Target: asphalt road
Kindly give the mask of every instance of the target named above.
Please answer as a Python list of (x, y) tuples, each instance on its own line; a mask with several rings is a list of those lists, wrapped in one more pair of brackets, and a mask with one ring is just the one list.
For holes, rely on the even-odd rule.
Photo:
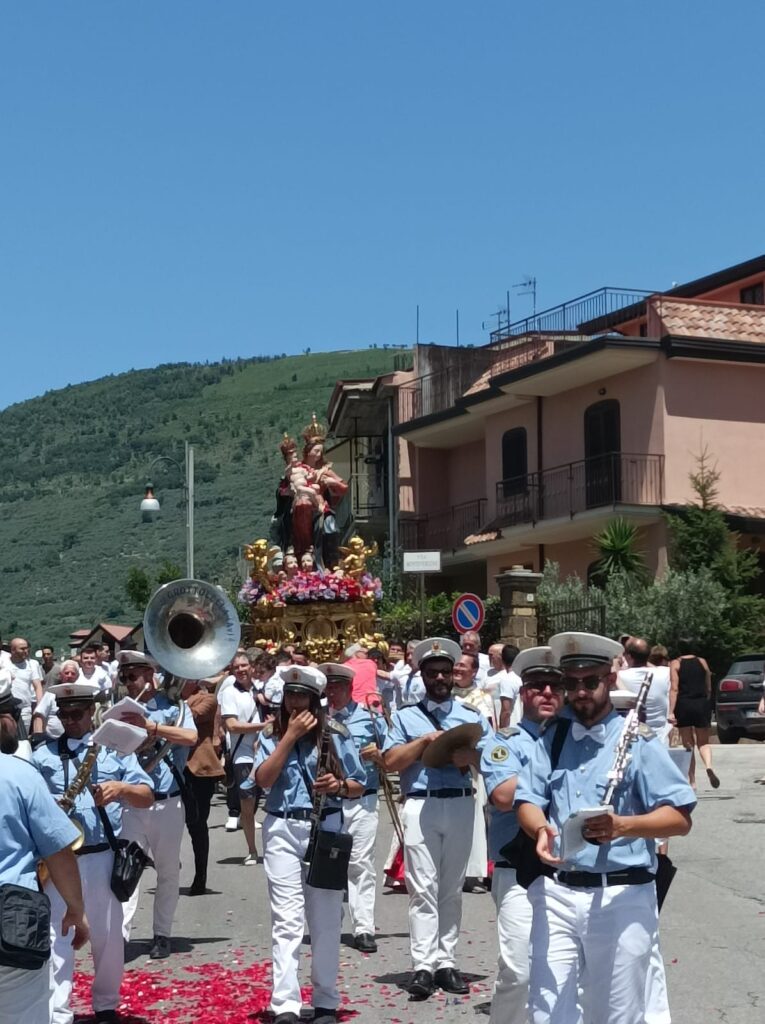
[[(750, 1024), (762, 1018), (765, 994), (765, 788), (752, 781), (765, 773), (765, 744), (714, 747), (715, 767), (723, 783), (716, 792), (701, 781), (693, 830), (687, 838), (673, 841), (670, 851), (679, 871), (662, 913), (662, 938), (674, 1024)], [(212, 812), (209, 894), (199, 897), (180, 896), (172, 958), (156, 963), (147, 959), (153, 875), (148, 871), (128, 955), (128, 970), (123, 988), (124, 1012), (132, 1024), (201, 1020), (208, 1024), (233, 1024), (268, 1019), (270, 936), (269, 913), (263, 866), (243, 867), (245, 846), (242, 834), (224, 832), (225, 806), (217, 798)], [(496, 963), (495, 914), (490, 895), (465, 894), (463, 904), (463, 926), (458, 963), (472, 983), (469, 997), (437, 995), (425, 1003), (411, 1003), (403, 988), (409, 968), (406, 896), (381, 891), (377, 900), (378, 955), (362, 956), (343, 939), (340, 982), (345, 1018), (363, 1024), (380, 1021), (403, 1024), (439, 1021), (484, 1022)], [(182, 882), (187, 885), (193, 873), (190, 844), (184, 840)], [(378, 840), (378, 864), (385, 860), (391, 829), (386, 820)], [(305, 978), (311, 946), (304, 944), (303, 971)], [(83, 971), (88, 969), (87, 959), (80, 958)], [(84, 977), (77, 988), (83, 993)]]

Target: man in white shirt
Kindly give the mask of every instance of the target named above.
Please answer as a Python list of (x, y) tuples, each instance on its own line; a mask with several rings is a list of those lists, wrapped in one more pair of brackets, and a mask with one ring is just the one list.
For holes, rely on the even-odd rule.
[(97, 653), (99, 649), (99, 644), (89, 644), (80, 654), (80, 674), (77, 682), (99, 687), (99, 692), (110, 692), (112, 685), (111, 676), (105, 668), (97, 664)]
[(412, 662), (414, 650), (421, 641), (411, 640), (407, 643), (405, 658), (397, 663), (391, 671), (392, 692), (391, 705), (391, 710), (398, 710), (403, 707), (415, 704), (425, 698), (426, 692), (420, 671), (414, 667)]
[(616, 685), (637, 695), (646, 676), (651, 673), (652, 678), (646, 702), (646, 724), (665, 744), (671, 728), (668, 723), (670, 679), (669, 667), (649, 665), (650, 647), (646, 639), (631, 636), (626, 643), (625, 654), (629, 667), (618, 671)]
[(517, 699), (523, 682), (520, 677), (512, 668), (515, 659), (519, 652), (518, 647), (512, 644), (506, 644), (501, 647), (501, 659), (504, 671), (504, 676), (500, 681), (498, 687), (498, 694), (500, 702), (500, 728), (506, 728), (517, 723), (521, 716), (521, 710)]
[(43, 675), (39, 662), (29, 657), (29, 645), (27, 639), (16, 637), (10, 642), (10, 660), (6, 667), (10, 670), (12, 685), (12, 696), (21, 702), (21, 717), (28, 732), (30, 731), (32, 708), (33, 704), (42, 699), (43, 693), (42, 685)]
[(460, 642), (462, 653), (474, 655), (478, 657), (478, 671), (476, 679), (476, 685), (483, 689), (486, 675), (490, 667), (490, 662), (488, 656), (481, 652), (481, 638), (479, 633), (475, 631), (467, 631), (461, 635)]
[(255, 813), (257, 806), (259, 790), (241, 786), (249, 778), (255, 759), (255, 743), (257, 735), (265, 726), (264, 718), (261, 714), (253, 678), (252, 666), (247, 655), (243, 653), (235, 656), (232, 665), (234, 683), (225, 690), (220, 699), (221, 716), (225, 730), (230, 735), (231, 749), (230, 756), (232, 763), (234, 782), (239, 794), (241, 824), (248, 847), (248, 853), (243, 862), (246, 866), (256, 865), (258, 861), (255, 840)]

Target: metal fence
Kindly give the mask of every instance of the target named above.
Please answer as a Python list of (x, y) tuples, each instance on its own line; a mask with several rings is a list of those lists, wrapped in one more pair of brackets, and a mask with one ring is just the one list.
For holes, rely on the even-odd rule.
[(601, 635), (605, 634), (606, 615), (605, 598), (598, 591), (592, 590), (588, 593), (588, 604), (571, 601), (540, 602), (538, 610), (538, 630), (539, 642), (545, 644), (555, 633), (572, 631), (594, 633)]

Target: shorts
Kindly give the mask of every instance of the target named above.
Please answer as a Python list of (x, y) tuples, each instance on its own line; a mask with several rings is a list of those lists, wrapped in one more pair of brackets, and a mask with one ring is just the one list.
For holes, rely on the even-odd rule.
[(248, 786), (242, 789), (242, 784), (248, 780), (251, 774), (254, 762), (247, 761), (236, 763), (232, 766), (234, 783), (237, 789), (240, 800), (250, 800), (255, 799), (257, 804), (260, 799), (261, 791), (260, 787), (254, 786)]

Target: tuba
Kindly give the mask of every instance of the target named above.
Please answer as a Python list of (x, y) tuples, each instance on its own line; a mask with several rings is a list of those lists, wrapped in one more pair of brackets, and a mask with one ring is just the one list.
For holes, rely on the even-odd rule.
[(146, 648), (165, 672), (178, 679), (204, 679), (218, 673), (231, 661), (238, 647), (241, 634), (241, 626), (235, 607), (223, 590), (215, 585), (197, 579), (181, 579), (162, 585), (152, 597), (144, 614), (144, 638)]

